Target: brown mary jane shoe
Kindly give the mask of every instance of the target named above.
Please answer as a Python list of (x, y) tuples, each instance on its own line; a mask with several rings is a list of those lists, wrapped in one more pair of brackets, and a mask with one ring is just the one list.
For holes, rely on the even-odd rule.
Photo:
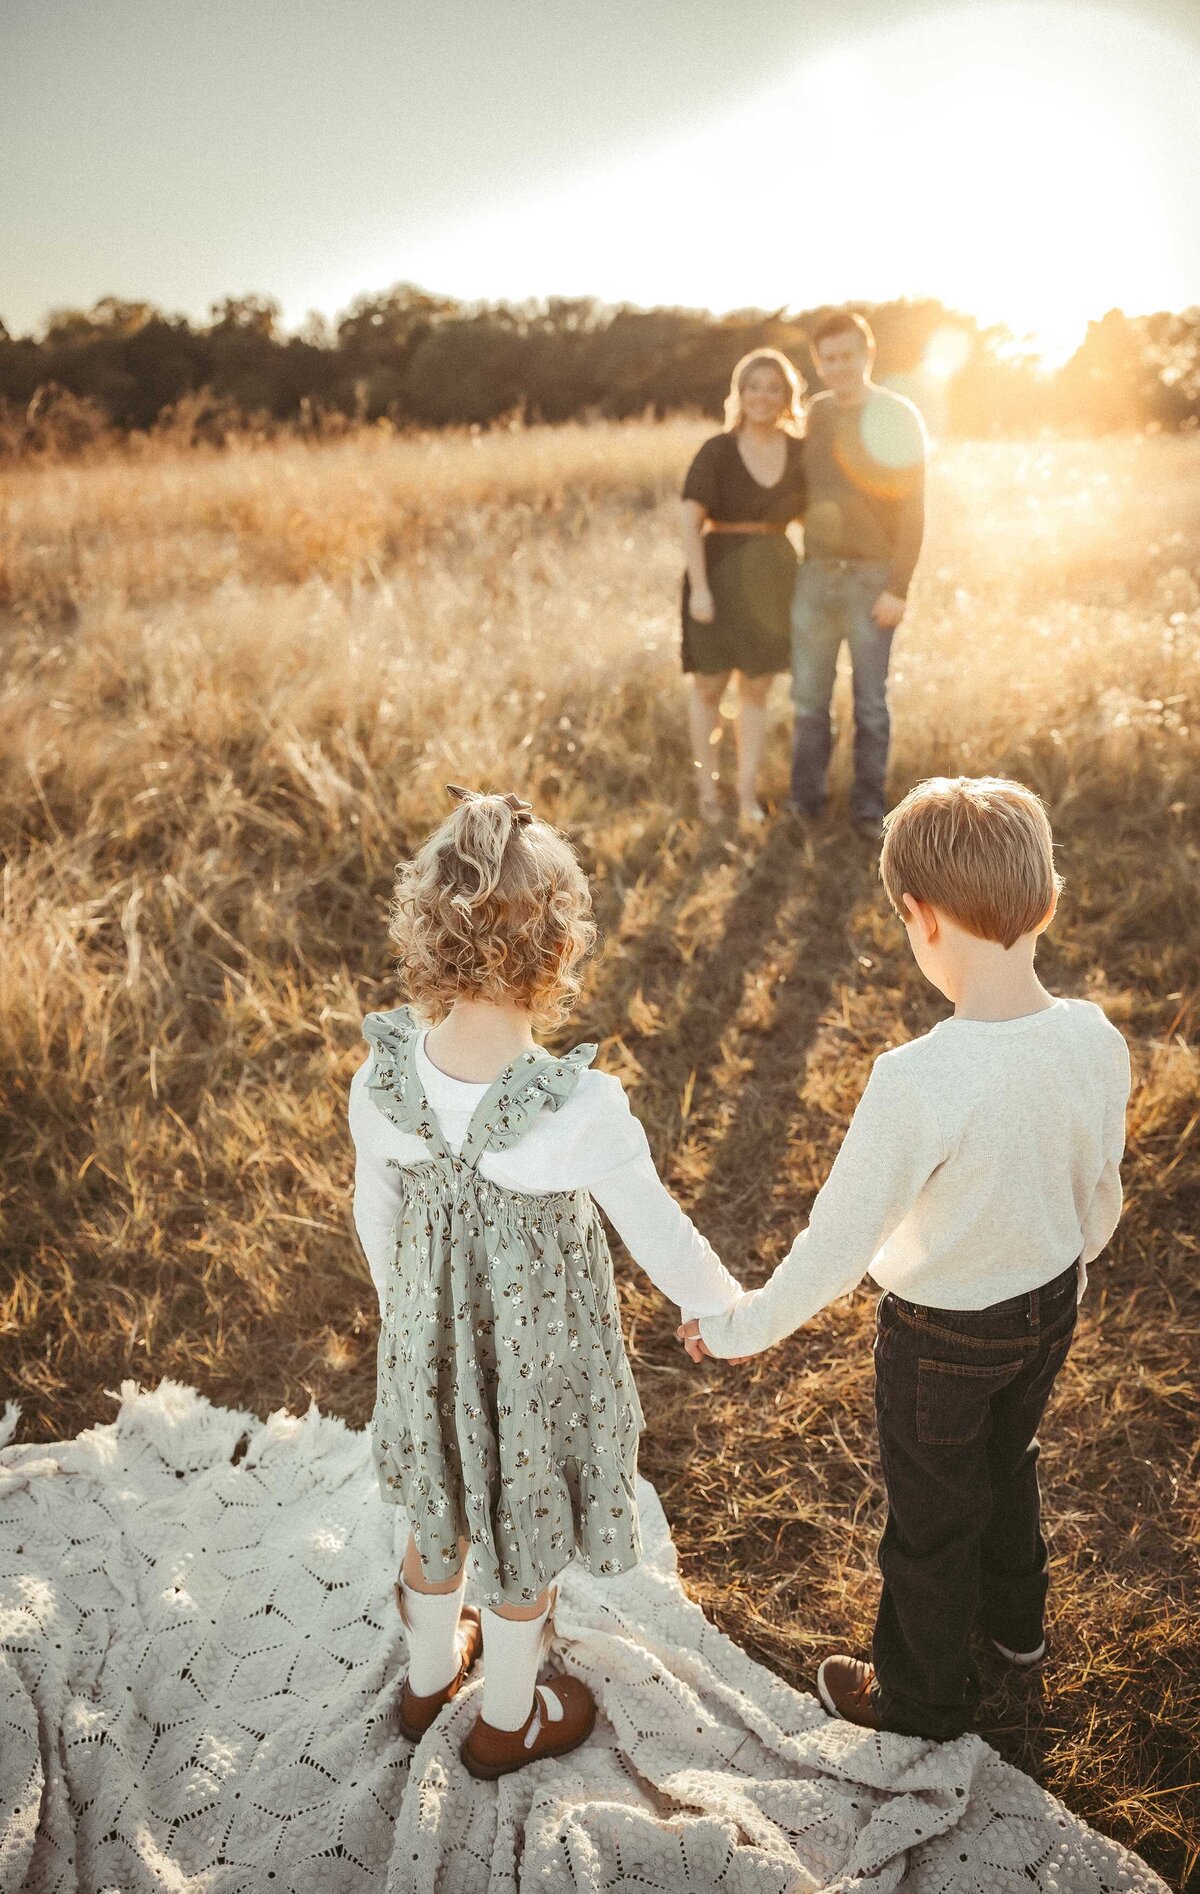
[[(477, 1779), (493, 1780), (543, 1759), (564, 1755), (582, 1744), (591, 1735), (597, 1715), (593, 1694), (581, 1680), (563, 1675), (552, 1675), (545, 1686), (536, 1686), (533, 1707), (524, 1724), (514, 1731), (498, 1730), (478, 1716), (460, 1750), (466, 1769)], [(543, 1694), (550, 1689), (562, 1706), (562, 1718), (552, 1721)]]

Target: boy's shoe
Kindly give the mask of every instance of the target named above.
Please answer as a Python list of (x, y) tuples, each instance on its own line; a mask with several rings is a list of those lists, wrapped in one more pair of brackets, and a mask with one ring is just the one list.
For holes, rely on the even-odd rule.
[[(459, 1668), (454, 1678), (443, 1689), (426, 1696), (419, 1696), (410, 1690), (407, 1679), (403, 1687), (398, 1715), (399, 1728), (406, 1739), (414, 1743), (419, 1742), (436, 1720), (441, 1711), (458, 1693), (479, 1656), (482, 1646), (482, 1630), (479, 1612), (473, 1607), (464, 1606), (460, 1616), (457, 1637)], [(400, 1604), (399, 1583), (396, 1587), (397, 1600)]]
[[(478, 1779), (493, 1780), (543, 1759), (560, 1756), (580, 1746), (591, 1735), (596, 1719), (595, 1701), (589, 1688), (580, 1680), (556, 1673), (545, 1686), (535, 1686), (533, 1707), (524, 1724), (515, 1731), (499, 1730), (478, 1716), (461, 1748), (461, 1757), (469, 1773)], [(546, 1695), (552, 1695), (561, 1706), (562, 1716), (553, 1721)]]
[(872, 1664), (838, 1653), (823, 1660), (817, 1672), (817, 1688), (820, 1699), (827, 1712), (846, 1721), (869, 1729), (878, 1730), (882, 1727), (877, 1703), (878, 1688)]
[(1029, 1670), (1037, 1667), (1045, 1660), (1047, 1653), (1047, 1646), (1044, 1638), (1034, 1651), (1020, 1652), (1012, 1650), (993, 1637), (991, 1641), (995, 1649), (1010, 1665), (1019, 1670)]

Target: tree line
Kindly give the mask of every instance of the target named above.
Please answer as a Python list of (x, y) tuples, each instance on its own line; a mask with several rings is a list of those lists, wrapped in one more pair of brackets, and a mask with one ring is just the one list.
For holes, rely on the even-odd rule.
[[(86, 311), (56, 310), (39, 335), (13, 336), (0, 321), (0, 451), (72, 450), (109, 433), (172, 429), (193, 438), (220, 440), (233, 431), (296, 428), (319, 432), (386, 420), (400, 427), (485, 426), (510, 416), (531, 423), (692, 411), (718, 416), (735, 360), (755, 345), (783, 349), (812, 387), (819, 385), (806, 338), (827, 307), (797, 312), (748, 310), (718, 317), (696, 310), (609, 305), (590, 298), (466, 304), (402, 283), (383, 293), (362, 296), (333, 323), (312, 315), (296, 334), (283, 333), (278, 303), (263, 296), (225, 298), (201, 324), (142, 303), (106, 297)], [(1091, 324), (1077, 352), (1052, 374), (1009, 332), (924, 299), (855, 304), (875, 328), (879, 351), (876, 375), (914, 396), (938, 431), (973, 436), (1060, 430), (1180, 429), (1200, 422), (1200, 310), (1130, 317), (1115, 309)]]

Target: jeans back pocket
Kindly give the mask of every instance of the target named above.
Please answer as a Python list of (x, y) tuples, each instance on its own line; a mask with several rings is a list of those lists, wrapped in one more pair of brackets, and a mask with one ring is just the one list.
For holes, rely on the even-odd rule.
[(921, 1357), (918, 1362), (916, 1410), (917, 1439), (923, 1444), (935, 1446), (967, 1445), (977, 1437), (987, 1419), (990, 1400), (1027, 1367), (1027, 1358), (978, 1364), (942, 1361)]

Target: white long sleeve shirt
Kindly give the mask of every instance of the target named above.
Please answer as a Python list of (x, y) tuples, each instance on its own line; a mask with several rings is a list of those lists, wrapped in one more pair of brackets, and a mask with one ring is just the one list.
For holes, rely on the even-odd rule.
[(1128, 1051), (1121, 1035), (1091, 1002), (1060, 999), (1038, 1013), (998, 1022), (953, 1018), (877, 1060), (826, 1183), (812, 1206), (809, 1222), (765, 1286), (745, 1294), (727, 1315), (701, 1318), (700, 1333), (714, 1356), (753, 1354), (772, 1345), (870, 1274), (878, 1286), (922, 1305), (959, 1310), (978, 1309), (1039, 1287), (1081, 1259), (1079, 1297), (1086, 1286), (1086, 1266), (1104, 1247), (1117, 1225), (1122, 1199), (1119, 1171), (1130, 1077)]
[[(500, 1187), (531, 1194), (586, 1188), (645, 1274), (688, 1317), (725, 1311), (738, 1299), (740, 1286), (659, 1179), (643, 1127), (633, 1114), (619, 1079), (585, 1068), (572, 1095), (555, 1112), (545, 1111), (508, 1150), (484, 1152), (478, 1163), (481, 1174)], [(396, 1165), (411, 1166), (430, 1159), (424, 1140), (398, 1128), (373, 1104), (366, 1087), (373, 1068), (373, 1054), (353, 1076), (349, 1099), (349, 1122), (356, 1153), (354, 1220), (381, 1303), (393, 1248), (392, 1232), (401, 1199)], [(446, 1076), (427, 1058), (422, 1032), (416, 1041), (416, 1067), (425, 1095), (447, 1145), (458, 1155), (475, 1109), (489, 1088)]]

